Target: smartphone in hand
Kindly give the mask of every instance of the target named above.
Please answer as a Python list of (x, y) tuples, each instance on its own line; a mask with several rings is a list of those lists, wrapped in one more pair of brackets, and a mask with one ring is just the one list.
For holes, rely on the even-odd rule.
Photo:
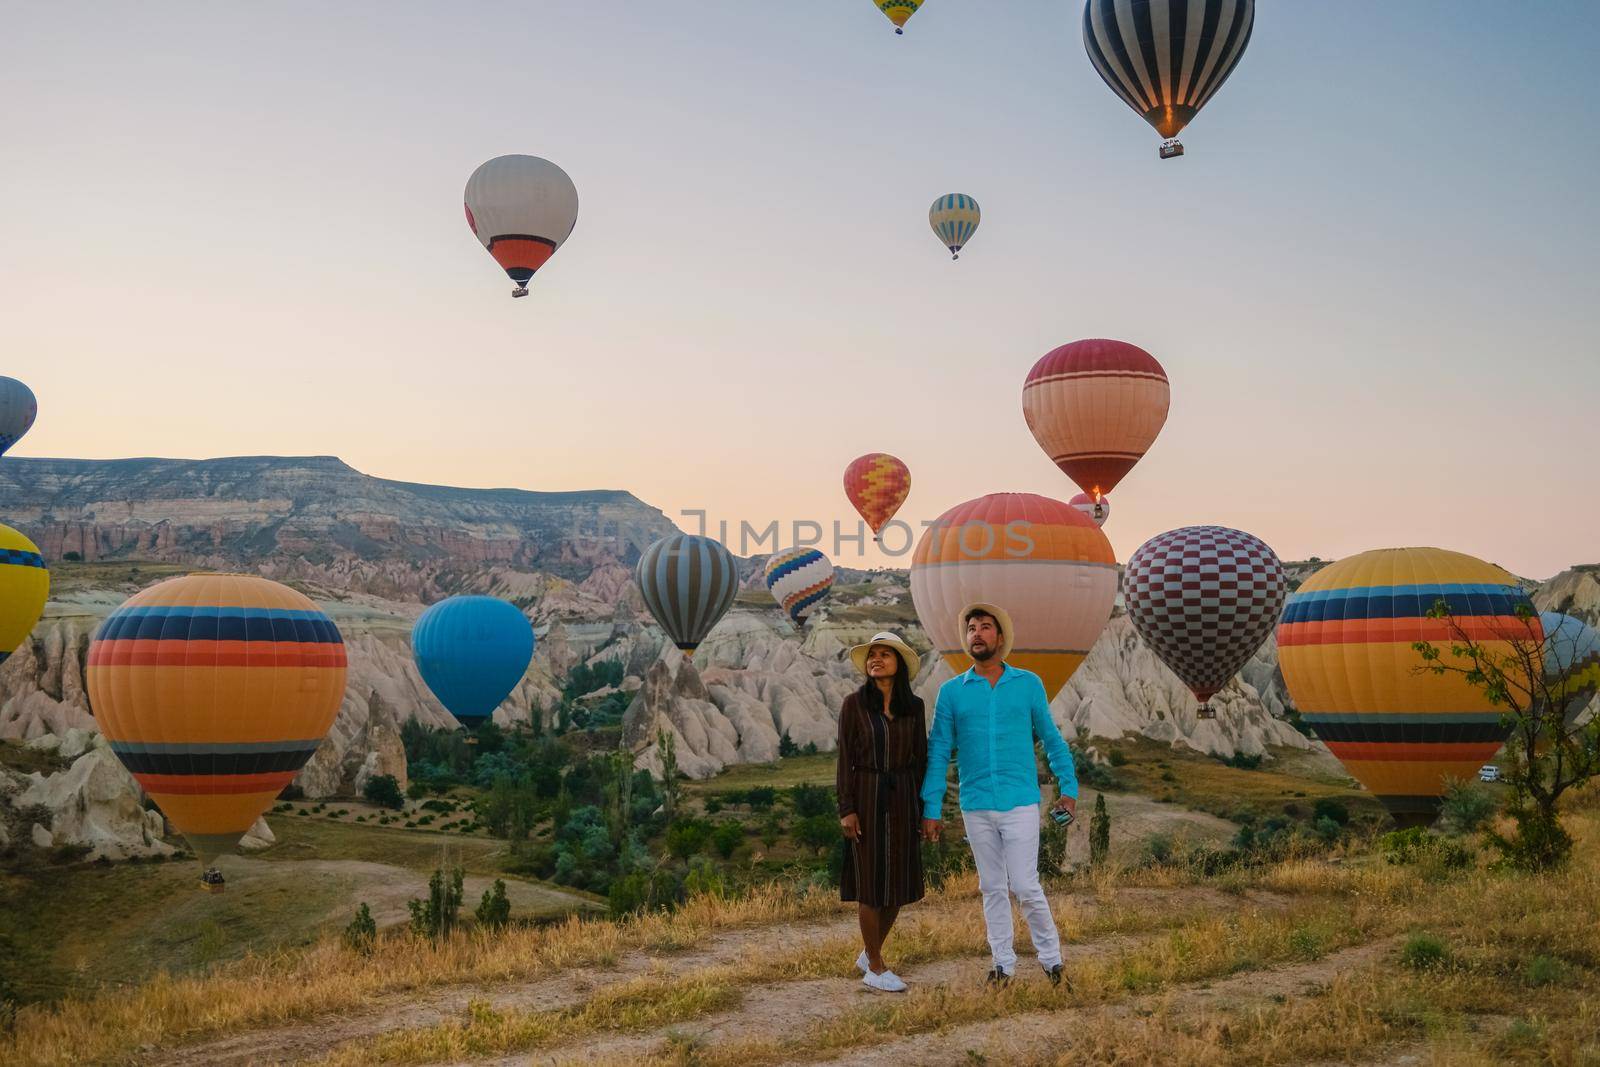
[(1064, 827), (1070, 825), (1074, 820), (1074, 816), (1071, 811), (1063, 809), (1059, 810), (1052, 808), (1050, 812), (1051, 818), (1059, 825)]

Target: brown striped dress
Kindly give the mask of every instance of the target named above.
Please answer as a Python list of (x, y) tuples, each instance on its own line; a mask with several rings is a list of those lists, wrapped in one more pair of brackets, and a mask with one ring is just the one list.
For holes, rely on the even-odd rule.
[(867, 708), (854, 693), (846, 697), (840, 712), (836, 786), (841, 818), (855, 812), (862, 832), (857, 842), (846, 842), (841, 882), (841, 898), (874, 907), (894, 907), (918, 901), (925, 894), (920, 844), (921, 817), (920, 790), (927, 761), (927, 734), (923, 701), (914, 697), (913, 713), (891, 720), (883, 713), (881, 700), (872, 700)]

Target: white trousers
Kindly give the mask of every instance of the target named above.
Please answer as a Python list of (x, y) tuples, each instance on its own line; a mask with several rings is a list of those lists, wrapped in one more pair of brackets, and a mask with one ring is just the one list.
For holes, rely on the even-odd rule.
[(1015, 972), (1014, 930), (1010, 896), (1014, 896), (1027, 923), (1039, 963), (1047, 970), (1062, 962), (1059, 934), (1039, 879), (1037, 863), (1040, 832), (1040, 815), (1037, 805), (1028, 805), (1005, 811), (971, 811), (962, 813), (968, 840), (976, 863), (988, 938), (995, 964), (1008, 974)]

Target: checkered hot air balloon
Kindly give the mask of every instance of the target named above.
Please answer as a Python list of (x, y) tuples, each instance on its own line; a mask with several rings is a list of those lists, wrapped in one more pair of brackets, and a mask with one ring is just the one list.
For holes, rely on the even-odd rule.
[(834, 581), (834, 568), (830, 560), (814, 547), (795, 547), (772, 555), (765, 565), (764, 576), (767, 587), (775, 599), (788, 614), (797, 627), (801, 627), (813, 611), (826, 597)]
[(1184, 154), (1176, 136), (1221, 87), (1239, 63), (1253, 31), (1255, 0), (1087, 0), (1083, 18), (1083, 43), (1095, 69), (1110, 88), (1163, 137), (1161, 159)]
[(981, 215), (978, 203), (974, 198), (962, 193), (950, 193), (942, 196), (935, 200), (929, 210), (929, 224), (942, 243), (952, 254), (952, 260), (958, 259), (960, 251), (975, 232), (980, 222)]
[(474, 234), (514, 282), (513, 297), (526, 296), (528, 282), (566, 240), (574, 229), (578, 208), (578, 192), (563, 168), (543, 158), (526, 155), (505, 155), (484, 162), (471, 175), (464, 191), (465, 216)]
[(88, 650), (87, 685), (93, 714), (111, 749), (209, 868), (202, 884), (215, 891), (222, 883), (211, 864), (236, 844), (313, 754), (335, 720), (345, 689), (347, 655), (338, 628), (307, 597), (281, 584), (254, 575), (196, 574), (164, 581), (131, 597), (101, 624)]
[(875, 539), (879, 539), (883, 530), (909, 495), (911, 480), (909, 469), (901, 460), (887, 453), (871, 453), (857, 458), (846, 467), (843, 482), (845, 491), (852, 504), (874, 533)]
[[(1295, 707), (1332, 753), (1385, 806), (1399, 825), (1423, 825), (1435, 819), (1447, 781), (1471, 778), (1505, 741), (1509, 730), (1486, 694), (1459, 674), (1427, 672), (1413, 642), (1428, 641), (1447, 649), (1457, 625), (1494, 655), (1511, 655), (1515, 643), (1542, 641), (1542, 626), (1519, 582), (1503, 569), (1465, 554), (1433, 548), (1376, 549), (1333, 563), (1314, 574), (1289, 598), (1277, 635), (1281, 671)], [(1442, 600), (1453, 618), (1432, 620), (1427, 614)]]
[(894, 25), (896, 34), (903, 34), (903, 28), (911, 16), (915, 14), (925, 0), (873, 0), (874, 4)]
[(1272, 633), (1284, 608), (1287, 585), (1281, 562), (1271, 548), (1250, 533), (1217, 526), (1197, 526), (1177, 529), (1152, 537), (1130, 557), (1123, 579), (1124, 602), (1130, 620), (1142, 640), (1194, 694), (1200, 703), (1198, 718), (1215, 718), (1207, 702), (1238, 672)]
[(636, 565), (635, 578), (644, 601), (664, 631), (688, 659), (695, 650), (731, 606), (738, 592), (738, 571), (732, 555), (720, 542), (705, 536), (676, 533), (660, 539), (647, 547)]
[(1097, 499), (1112, 491), (1154, 443), (1167, 417), (1170, 399), (1169, 381), (1162, 366), (1147, 351), (1123, 341), (1089, 338), (1061, 346), (1041, 357), (1026, 376), (1022, 394), (1023, 416), (1040, 447), (1089, 497)]

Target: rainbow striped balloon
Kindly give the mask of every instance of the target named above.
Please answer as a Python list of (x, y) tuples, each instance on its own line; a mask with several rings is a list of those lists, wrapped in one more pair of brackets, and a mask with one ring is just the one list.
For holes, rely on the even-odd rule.
[(270, 580), (250, 575), (196, 574), (164, 581), (133, 596), (103, 622), (89, 648), (87, 678), (91, 705), (102, 732), (121, 761), (207, 865), (232, 848), (308, 760), (331, 727), (342, 700), (346, 676), (346, 650), (335, 624), (304, 595)]
[(814, 610), (828, 594), (835, 579), (834, 568), (830, 560), (816, 548), (796, 547), (772, 555), (766, 563), (764, 575), (767, 588), (799, 628)]
[[(1401, 826), (1432, 822), (1448, 779), (1471, 779), (1503, 743), (1509, 731), (1483, 692), (1460, 676), (1418, 670), (1424, 663), (1412, 642), (1433, 642), (1449, 662), (1452, 625), (1461, 627), (1471, 638), (1503, 654), (1513, 640), (1541, 642), (1542, 628), (1527, 596), (1513, 576), (1498, 567), (1464, 554), (1433, 548), (1377, 549), (1334, 563), (1311, 577), (1289, 598), (1277, 634), (1282, 672), (1295, 706), (1345, 768), (1383, 803)], [(1441, 599), (1450, 607), (1450, 621), (1426, 618)]]

